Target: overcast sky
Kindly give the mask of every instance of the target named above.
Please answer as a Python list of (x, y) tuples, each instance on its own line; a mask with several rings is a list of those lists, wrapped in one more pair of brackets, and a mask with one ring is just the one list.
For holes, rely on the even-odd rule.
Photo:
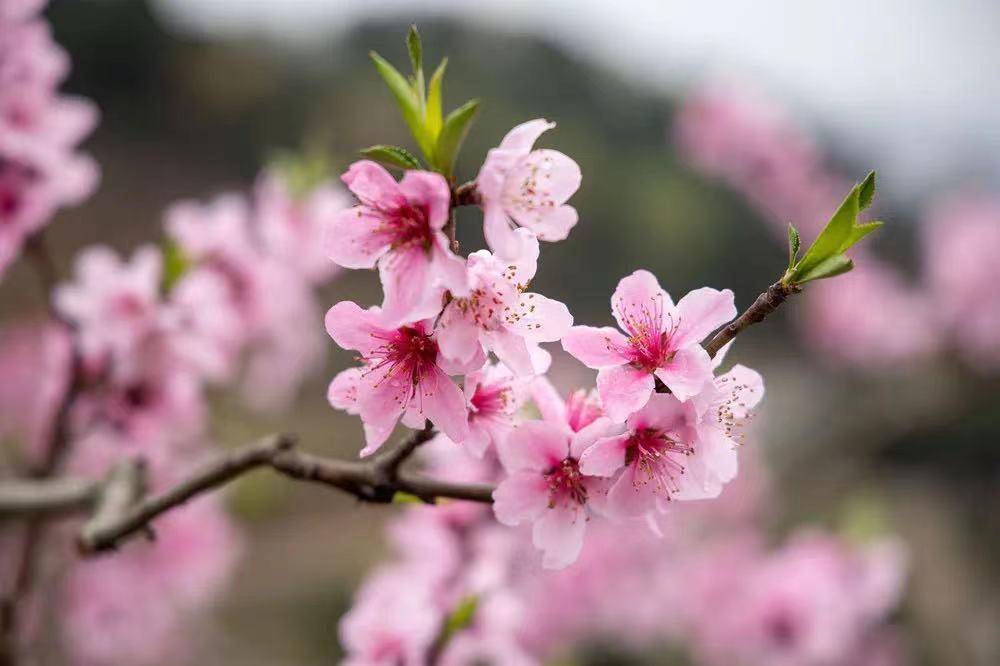
[(536, 0), (520, 2), (476, 0), (157, 0), (162, 15), (172, 29), (216, 35), (266, 34), (280, 40), (304, 42), (344, 30), (372, 17), (418, 20), (430, 16), (448, 17), (499, 30), (530, 33), (548, 38), (629, 76), (668, 89), (719, 74), (752, 80), (837, 137), (859, 158), (876, 160), (895, 183), (897, 195), (954, 183), (960, 177), (981, 177), (1000, 189), (1000, 3), (995, 0), (768, 0), (671, 2), (664, 0)]

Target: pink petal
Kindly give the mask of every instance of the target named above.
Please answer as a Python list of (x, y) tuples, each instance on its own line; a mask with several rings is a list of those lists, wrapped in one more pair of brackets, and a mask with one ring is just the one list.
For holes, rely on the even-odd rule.
[(386, 425), (387, 424), (374, 425), (363, 422), (363, 428), (366, 444), (359, 453), (362, 458), (370, 455), (377, 451), (380, 447), (390, 436), (396, 424)]
[(334, 408), (346, 411), (351, 414), (357, 414), (358, 391), (361, 383), (362, 369), (357, 367), (347, 369), (337, 374), (331, 382), (328, 389), (327, 396), (329, 402)]
[(554, 242), (566, 239), (570, 231), (577, 223), (579, 218), (577, 210), (573, 207), (568, 205), (563, 205), (552, 208), (544, 208), (536, 212), (531, 223), (525, 225), (538, 235), (539, 239), (549, 242)]
[(440, 302), (434, 303), (430, 277), (429, 263), (426, 251), (422, 247), (412, 246), (395, 250), (382, 257), (379, 263), (379, 272), (384, 294), (382, 314), (386, 322), (391, 325), (401, 325), (434, 315), (440, 308)]
[(499, 457), (505, 469), (511, 473), (521, 471), (547, 471), (566, 458), (568, 453), (570, 435), (568, 429), (541, 421), (529, 421), (516, 427), (498, 448)]
[(750, 410), (757, 406), (764, 394), (764, 384), (761, 375), (757, 372), (742, 365), (736, 365), (727, 373), (715, 379), (716, 385), (723, 393), (735, 418), (747, 418)]
[(676, 432), (686, 426), (686, 413), (684, 404), (674, 395), (654, 393), (644, 407), (631, 416), (628, 421), (630, 430), (653, 429), (663, 432)]
[(579, 459), (580, 471), (585, 474), (590, 476), (609, 477), (624, 466), (627, 443), (630, 437), (626, 434), (600, 439), (584, 451)]
[(498, 205), (487, 205), (484, 209), (484, 233), (487, 244), (496, 256), (505, 261), (516, 261), (531, 254), (533, 246), (531, 240), (534, 235), (527, 230), (516, 230), (504, 210)]
[(712, 358), (712, 367), (713, 371), (717, 369), (721, 366), (730, 350), (735, 342), (735, 338), (731, 340), (718, 350)]
[(632, 518), (639, 517), (656, 508), (657, 502), (657, 496), (654, 490), (655, 484), (643, 478), (636, 478), (634, 466), (627, 468), (611, 486), (606, 499), (607, 510), (613, 516), (621, 518)]
[(502, 362), (518, 376), (530, 376), (535, 374), (535, 369), (527, 343), (524, 338), (508, 329), (501, 329), (482, 332), (482, 338), (486, 345), (496, 356)]
[(479, 330), (469, 314), (458, 307), (456, 303), (452, 302), (446, 307), (436, 330), (435, 336), (438, 342), (440, 351), (444, 356), (461, 363), (468, 363), (477, 353), (481, 348), (479, 340)]
[(499, 147), (504, 150), (514, 151), (527, 154), (542, 133), (557, 126), (554, 122), (550, 122), (544, 119), (535, 119), (516, 126), (507, 133), (501, 142)]
[(679, 321), (670, 342), (678, 348), (699, 343), (710, 333), (732, 320), (737, 314), (733, 292), (727, 289), (721, 291), (706, 287), (689, 292), (679, 301), (676, 308)]
[(447, 245), (447, 240), (443, 233), (437, 232), (434, 246), (431, 250), (432, 278), (436, 284), (449, 291), (456, 297), (467, 297), (470, 291), (468, 273), (465, 260), (451, 252)]
[[(366, 425), (366, 435), (370, 452), (378, 448), (391, 431), (409, 405), (413, 392), (413, 387), (409, 377), (395, 374), (382, 374), (371, 372), (363, 377), (358, 396), (358, 411), (362, 420)], [(375, 435), (385, 435), (378, 441)]]
[(660, 286), (655, 276), (646, 270), (638, 270), (620, 281), (611, 299), (612, 311), (622, 330), (633, 334), (644, 330), (647, 334), (665, 330), (668, 324), (668, 317), (673, 311), (673, 303), (670, 297)]
[(506, 208), (519, 223), (530, 227), (535, 219), (534, 214), (545, 209), (553, 209), (565, 203), (579, 188), (581, 181), (581, 173), (577, 163), (564, 154), (555, 150), (542, 149), (533, 151), (519, 159), (506, 174), (502, 196)]
[(532, 399), (545, 421), (559, 425), (567, 425), (567, 411), (565, 401), (546, 376), (539, 376), (533, 380), (529, 387), (530, 394)]
[(576, 358), (588, 367), (595, 369), (617, 366), (626, 363), (627, 359), (623, 356), (622, 351), (628, 348), (628, 341), (620, 331), (610, 327), (573, 326), (562, 338), (561, 342), (564, 350)]
[(461, 391), (445, 373), (436, 366), (433, 367), (422, 375), (418, 384), (415, 399), (420, 410), (435, 426), (456, 443), (462, 443), (468, 435), (469, 430), (466, 403)]
[(425, 171), (407, 170), (398, 186), (400, 191), (404, 194), (410, 204), (425, 210), (431, 227), (435, 229), (441, 229), (447, 221), (450, 209), (451, 192), (446, 179), (440, 174)]
[(532, 471), (525, 471), (512, 474), (501, 482), (493, 492), (493, 510), (498, 521), (505, 525), (514, 526), (523, 522), (533, 520), (546, 509), (548, 501), (548, 488), (543, 475)]
[(558, 506), (547, 510), (533, 524), (532, 539), (535, 546), (544, 552), (542, 566), (547, 569), (562, 569), (576, 561), (582, 548), (587, 520), (583, 511), (563, 506)]
[(527, 292), (519, 296), (518, 311), (523, 315), (510, 327), (516, 330), (527, 339), (537, 342), (551, 342), (561, 339), (569, 330), (573, 323), (573, 318), (568, 309), (563, 303), (538, 294)]
[(616, 424), (607, 417), (601, 416), (574, 433), (571, 440), (570, 449), (570, 456), (579, 460), (585, 451), (591, 447), (596, 441), (613, 434), (622, 432), (624, 426), (621, 424)]
[(378, 338), (390, 333), (382, 324), (382, 318), (377, 308), (365, 310), (352, 301), (341, 301), (330, 308), (325, 317), (325, 323), (326, 329), (331, 338), (342, 348), (359, 351), (362, 355), (367, 355), (375, 348), (384, 343)]
[(370, 160), (362, 160), (353, 163), (341, 178), (347, 186), (364, 204), (384, 210), (398, 207), (405, 204), (406, 200), (397, 183), (385, 168)]
[(392, 240), (392, 235), (380, 230), (383, 226), (382, 218), (359, 206), (338, 211), (334, 216), (324, 232), (323, 241), (326, 254), (331, 260), (341, 266), (356, 269), (373, 268), (376, 262), (388, 249)]
[(701, 391), (707, 381), (711, 380), (712, 376), (711, 359), (701, 346), (695, 345), (681, 349), (676, 352), (672, 360), (662, 367), (656, 370), (656, 374), (679, 400), (686, 400)]
[(605, 413), (614, 421), (625, 421), (629, 415), (645, 405), (654, 389), (654, 380), (653, 375), (643, 370), (636, 369), (628, 365), (623, 365), (611, 368), (603, 368), (599, 371), (597, 379), (597, 386)]
[(673, 494), (674, 498), (680, 500), (695, 500), (716, 498), (721, 494), (724, 484), (735, 478), (738, 470), (737, 444), (717, 429), (705, 429), (696, 444), (696, 453), (687, 459), (685, 473), (678, 480), (678, 491)]

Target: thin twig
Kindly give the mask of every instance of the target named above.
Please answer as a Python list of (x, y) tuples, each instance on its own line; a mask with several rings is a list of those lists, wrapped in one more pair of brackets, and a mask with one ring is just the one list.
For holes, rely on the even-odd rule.
[(735, 320), (723, 328), (704, 345), (705, 349), (712, 358), (724, 346), (749, 326), (761, 322), (772, 313), (792, 294), (797, 293), (800, 289), (792, 285), (786, 285), (780, 281), (771, 285), (766, 291), (759, 295), (752, 305)]

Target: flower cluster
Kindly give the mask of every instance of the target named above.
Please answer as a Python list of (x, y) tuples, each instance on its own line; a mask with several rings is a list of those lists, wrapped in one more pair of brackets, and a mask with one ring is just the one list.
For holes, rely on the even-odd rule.
[(69, 60), (64, 51), (52, 40), (48, 24), (38, 16), (44, 0), (4, 0), (0, 5), (0, 278), (11, 262), (17, 258), (25, 242), (47, 224), (58, 209), (77, 204), (90, 195), (97, 183), (98, 169), (89, 157), (76, 152), (76, 146), (92, 131), (97, 119), (97, 111), (89, 101), (60, 94), (57, 89), (69, 71)]
[[(819, 284), (807, 295), (801, 323), (809, 341), (835, 359), (868, 368), (896, 367), (902, 361), (926, 359), (947, 349), (953, 350), (978, 372), (995, 372), (1000, 362), (1000, 295), (990, 287), (997, 275), (995, 256), (1000, 250), (1000, 203), (995, 195), (965, 192), (943, 196), (921, 216), (920, 275), (914, 282), (890, 263), (869, 252), (862, 254), (855, 270), (837, 281), (837, 285)], [(843, 179), (828, 168), (820, 150), (805, 132), (779, 106), (758, 94), (716, 83), (693, 94), (680, 112), (674, 131), (679, 150), (697, 170), (721, 180), (744, 196), (762, 215), (779, 242), (784, 242), (788, 221), (813, 231), (835, 204)]]
[[(494, 495), (496, 518), (506, 525), (533, 523), (533, 539), (547, 568), (563, 568), (578, 558), (588, 521), (598, 515), (616, 521), (652, 520), (673, 500), (713, 498), (737, 475), (737, 433), (764, 392), (760, 375), (742, 366), (716, 377), (722, 354), (713, 360), (700, 343), (737, 314), (731, 290), (697, 289), (674, 303), (650, 272), (641, 270), (621, 280), (610, 302), (620, 329), (575, 326), (566, 306), (527, 289), (537, 270), (540, 240), (563, 240), (577, 220), (576, 211), (564, 203), (580, 184), (580, 168), (562, 153), (531, 147), (551, 123), (536, 119), (514, 128), (488, 156), (475, 182), (484, 220), (484, 235), (490, 248), (460, 258), (445, 230), (452, 224), (453, 195), (444, 176), (411, 168), (398, 183), (384, 168), (371, 161), (356, 162), (342, 177), (360, 204), (337, 215), (325, 243), (331, 259), (348, 268), (378, 268), (385, 295), (382, 306), (364, 309), (349, 300), (335, 304), (325, 317), (328, 333), (339, 346), (357, 352), (362, 366), (345, 370), (330, 383), (330, 403), (361, 418), (367, 442), (360, 455), (369, 456), (385, 442), (399, 421), (414, 429), (429, 421), (451, 442), (476, 456), (497, 455), (504, 471)], [(525, 421), (518, 412), (526, 388), (540, 396), (551, 356), (538, 343), (555, 342), (589, 367), (598, 369), (596, 397), (574, 396), (568, 404), (551, 395), (541, 399), (544, 418)], [(464, 375), (463, 390), (450, 377)]]
[[(19, 324), (0, 332), (0, 363), (9, 379), (0, 391), (4, 438), (17, 442), (26, 464), (55, 459), (68, 472), (98, 479), (123, 458), (143, 458), (151, 492), (172, 486), (209, 451), (207, 387), (240, 382), (252, 407), (286, 404), (322, 356), (321, 316), (312, 290), (335, 275), (321, 249), (322, 228), (346, 205), (346, 197), (333, 184), (321, 184), (301, 196), (294, 196), (280, 172), (263, 173), (250, 203), (238, 195), (223, 195), (205, 205), (182, 201), (167, 212), (168, 251), (144, 245), (125, 260), (104, 245), (87, 248), (77, 256), (74, 279), (58, 286), (53, 295), (54, 311), (65, 324)], [(83, 663), (151, 663), (173, 655), (183, 645), (173, 639), (191, 609), (204, 605), (228, 577), (240, 548), (236, 532), (218, 499), (204, 498), (156, 522), (157, 542), (128, 544), (119, 557), (75, 564), (64, 577), (66, 647)], [(54, 437), (53, 427), (72, 382), (73, 390), (61, 443)], [(137, 611), (147, 632), (135, 634)]]
[[(756, 466), (750, 464), (722, 501), (693, 505), (691, 510), (657, 517), (658, 534), (648, 529), (626, 529), (612, 521), (595, 521), (575, 565), (561, 571), (547, 571), (530, 554), (533, 530), (504, 530), (484, 508), (460, 503), (406, 509), (388, 528), (396, 558), (376, 569), (356, 594), (353, 607), (340, 621), (340, 637), (348, 665), (416, 665), (431, 662), (458, 666), (473, 663), (537, 665), (568, 654), (578, 646), (608, 643), (619, 653), (641, 655), (669, 645), (690, 655), (693, 663), (804, 666), (904, 663), (889, 617), (899, 602), (906, 569), (905, 553), (896, 541), (883, 537), (860, 547), (814, 529), (797, 532), (776, 548), (768, 548), (759, 518), (767, 484)], [(527, 393), (548, 419), (531, 427), (536, 435), (548, 429), (555, 457), (566, 455), (565, 440), (555, 441), (557, 423), (578, 434), (600, 420), (596, 396), (579, 390), (564, 402), (542, 378)], [(454, 481), (494, 481), (505, 476), (504, 466), (493, 453), (477, 459), (440, 437), (421, 450), (427, 472)], [(515, 485), (531, 485), (529, 468), (525, 477)]]

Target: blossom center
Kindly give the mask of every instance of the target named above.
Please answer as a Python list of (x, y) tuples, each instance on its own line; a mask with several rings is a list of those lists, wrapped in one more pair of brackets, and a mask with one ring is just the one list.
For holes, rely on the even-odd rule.
[(429, 250), (432, 244), (432, 231), (426, 211), (419, 207), (409, 204), (405, 204), (390, 213), (381, 215), (382, 224), (378, 231), (389, 234), (392, 238), (391, 246), (393, 250), (404, 248), (419, 247)]
[(671, 344), (671, 339), (676, 326), (670, 315), (665, 315), (662, 295), (656, 295), (644, 303), (634, 304), (630, 307), (621, 305), (616, 306), (618, 317), (628, 335), (626, 349), (617, 350), (635, 367), (651, 371), (663, 366), (671, 360), (675, 352)]
[(501, 383), (479, 385), (470, 401), (476, 413), (481, 415), (506, 413), (511, 405), (511, 392), (508, 385)]
[(386, 336), (374, 334), (385, 342), (371, 351), (367, 359), (372, 363), (370, 371), (384, 371), (378, 382), (391, 378), (396, 379), (405, 377), (415, 385), (419, 384), (422, 378), (436, 363), (438, 348), (436, 341), (422, 330), (414, 327), (402, 327)]
[(626, 464), (633, 467), (633, 484), (637, 487), (652, 483), (654, 492), (661, 493), (668, 499), (679, 490), (678, 479), (685, 471), (683, 458), (694, 453), (693, 448), (658, 430), (646, 428), (635, 431), (627, 443), (626, 456)]
[(554, 508), (558, 505), (570, 506), (586, 504), (588, 496), (579, 467), (579, 463), (575, 458), (567, 457), (544, 475), (549, 491), (549, 508)]

